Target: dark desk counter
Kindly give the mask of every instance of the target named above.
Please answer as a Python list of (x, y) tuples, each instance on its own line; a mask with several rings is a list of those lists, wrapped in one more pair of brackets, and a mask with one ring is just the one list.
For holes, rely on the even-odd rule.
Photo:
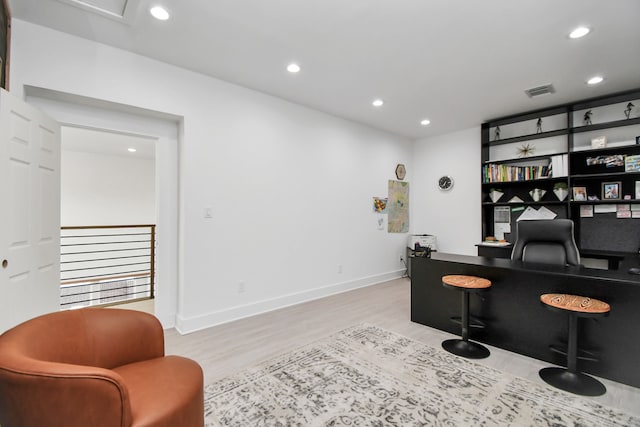
[[(606, 261), (609, 269), (616, 270), (628, 270), (629, 267), (640, 267), (640, 256), (636, 253), (621, 252), (601, 250), (581, 249), (579, 251), (581, 259), (589, 259), (602, 260)], [(503, 246), (488, 245), (482, 244), (476, 244), (478, 256), (496, 258), (501, 258), (510, 259), (513, 245)]]
[[(444, 288), (441, 283), (441, 276), (449, 274), (463, 274), (483, 277), (492, 281), (492, 287), (487, 291), (470, 297), (471, 314), (482, 319), (488, 326), (483, 330), (471, 330), (471, 339), (559, 365), (565, 365), (565, 357), (549, 350), (550, 345), (565, 345), (568, 326), (568, 316), (546, 309), (538, 298), (545, 293), (569, 293), (601, 299), (611, 305), (611, 314), (605, 318), (579, 320), (579, 348), (597, 352), (598, 362), (578, 360), (578, 368), (582, 371), (640, 388), (640, 276), (629, 274), (626, 270), (602, 270), (574, 267), (541, 266), (501, 259), (439, 253), (433, 253), (431, 258), (413, 258), (411, 282), (411, 320), (429, 326), (459, 335), (461, 327), (449, 319), (460, 315), (460, 293)], [(626, 261), (630, 264), (640, 265), (639, 259)]]

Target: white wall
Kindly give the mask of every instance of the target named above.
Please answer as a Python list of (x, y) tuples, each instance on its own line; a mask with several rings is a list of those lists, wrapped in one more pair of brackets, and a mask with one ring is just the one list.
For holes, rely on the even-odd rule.
[(93, 225), (155, 224), (155, 163), (153, 159), (144, 159), (76, 151), (63, 150), (61, 158), (61, 226)]
[[(418, 234), (433, 234), (437, 236), (438, 251), (443, 252), (473, 255), (477, 254), (475, 245), (481, 241), (481, 170), (480, 163), (481, 159), (480, 126), (474, 128), (416, 141), (414, 147), (413, 199), (412, 210), (412, 232)], [(441, 191), (437, 185), (438, 178), (444, 175), (452, 176), (455, 186), (449, 191)]]
[[(407, 235), (378, 232), (371, 209), (371, 196), (385, 195), (397, 163), (407, 164), (409, 182), (412, 177), (412, 141), (296, 105), (282, 100), (175, 67), (14, 19), (12, 30), (11, 86), (14, 93), (21, 97), (25, 84), (173, 114), (184, 118), (180, 144), (180, 270), (177, 327), (185, 332), (262, 311), (399, 276), (403, 270), (397, 256), (404, 248)], [(206, 207), (213, 208), (213, 219), (204, 219)], [(244, 283), (245, 293), (238, 292), (240, 280)], [(338, 264), (343, 265), (343, 273), (338, 273)]]

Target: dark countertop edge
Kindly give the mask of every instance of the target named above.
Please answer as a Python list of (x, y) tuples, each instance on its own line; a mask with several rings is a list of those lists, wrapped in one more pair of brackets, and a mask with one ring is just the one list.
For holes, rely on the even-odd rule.
[[(627, 272), (627, 270), (602, 270), (583, 267), (567, 266), (566, 267), (560, 266), (541, 264), (524, 263), (520, 261), (512, 261), (507, 259), (455, 254), (438, 252), (431, 253), (431, 259), (435, 261), (442, 261), (455, 263), (509, 269), (516, 269), (524, 271), (529, 271), (533, 273), (540, 273), (578, 277), (601, 279), (630, 284), (640, 286), (640, 275), (634, 275)], [(420, 259), (420, 256), (412, 259), (415, 260)]]
[[(589, 258), (614, 259), (622, 259), (631, 257), (636, 258), (637, 256), (639, 267), (640, 265), (640, 256), (633, 252), (626, 252), (614, 251), (595, 249), (590, 249), (580, 248), (579, 251), (581, 257)], [(489, 244), (482, 242), (474, 244), (476, 247), (480, 247), (504, 249), (512, 250), (514, 246), (512, 242), (507, 245), (501, 245)]]

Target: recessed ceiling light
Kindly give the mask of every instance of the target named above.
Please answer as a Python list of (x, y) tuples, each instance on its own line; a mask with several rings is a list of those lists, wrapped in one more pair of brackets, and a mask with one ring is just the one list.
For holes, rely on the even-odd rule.
[(598, 84), (602, 82), (604, 80), (603, 77), (599, 76), (594, 76), (587, 80), (587, 84), (592, 85)]
[(430, 124), (431, 123), (429, 119), (425, 119), (420, 122), (421, 125), (426, 126)]
[(136, 148), (128, 148), (128, 151), (132, 153), (137, 151)]
[(170, 15), (169, 14), (166, 9), (160, 6), (155, 6), (150, 9), (150, 11), (151, 15), (155, 18), (159, 20), (168, 20)]
[(375, 99), (372, 103), (373, 106), (378, 107), (382, 106), (384, 104), (383, 100), (379, 99)]
[(299, 65), (295, 63), (292, 63), (287, 66), (287, 71), (291, 73), (298, 73), (301, 69)]
[(570, 38), (574, 39), (583, 37), (590, 33), (590, 29), (588, 27), (580, 26), (582, 27), (578, 27), (572, 31), (569, 35)]

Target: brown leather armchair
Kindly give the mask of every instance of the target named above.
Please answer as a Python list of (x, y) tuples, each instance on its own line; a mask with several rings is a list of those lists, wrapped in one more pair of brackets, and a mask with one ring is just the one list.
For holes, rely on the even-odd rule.
[(63, 426), (70, 427), (116, 427), (143, 426), (202, 427), (204, 422), (202, 369), (195, 361), (177, 356), (165, 356), (163, 330), (158, 320), (150, 314), (129, 310), (89, 308), (48, 314), (18, 325), (0, 336), (0, 426), (5, 427)]

